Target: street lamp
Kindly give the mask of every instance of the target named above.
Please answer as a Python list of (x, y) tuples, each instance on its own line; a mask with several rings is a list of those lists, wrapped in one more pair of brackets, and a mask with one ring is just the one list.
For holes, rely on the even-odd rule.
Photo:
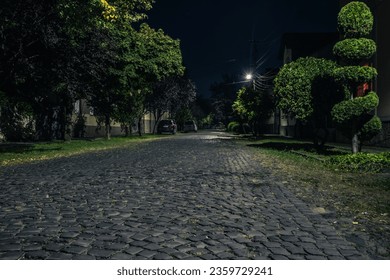
[(256, 90), (255, 79), (253, 75), (253, 74), (248, 73), (245, 77), (247, 81), (252, 81), (253, 86), (253, 90)]

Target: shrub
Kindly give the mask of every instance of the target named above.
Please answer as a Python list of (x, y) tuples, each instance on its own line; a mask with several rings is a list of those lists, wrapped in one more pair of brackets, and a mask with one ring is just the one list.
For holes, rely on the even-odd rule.
[(390, 152), (383, 153), (374, 154), (370, 153), (360, 153), (344, 155), (331, 157), (327, 162), (329, 166), (338, 168), (339, 169), (348, 171), (357, 172), (377, 173), (389, 168), (390, 168)]
[(344, 66), (346, 67), (341, 67), (334, 70), (333, 73), (335, 80), (339, 82), (346, 83), (353, 83), (360, 84), (368, 82), (374, 79), (377, 75), (378, 74), (376, 69), (372, 67), (368, 66)]
[(338, 16), (338, 23), (340, 32), (343, 33), (346, 38), (357, 37), (363, 37), (369, 35), (372, 30), (373, 26), (374, 20), (373, 16), (369, 8), (366, 4), (362, 2), (355, 1), (348, 4), (342, 8)]
[(370, 59), (376, 52), (377, 49), (375, 41), (365, 38), (361, 38), (357, 39), (353, 38), (351, 39), (346, 39), (337, 43), (334, 47), (333, 51), (336, 56), (341, 57), (348, 62), (351, 62)]
[(333, 120), (337, 123), (341, 124), (352, 121), (357, 119), (361, 116), (370, 112), (379, 105), (379, 98), (375, 92), (369, 92), (366, 96), (362, 97), (358, 97), (352, 100), (344, 101), (335, 105), (332, 110), (332, 114)]
[(227, 131), (232, 132), (233, 132), (233, 127), (237, 126), (238, 124), (239, 126), (239, 123), (235, 121), (231, 122), (230, 122), (227, 127)]

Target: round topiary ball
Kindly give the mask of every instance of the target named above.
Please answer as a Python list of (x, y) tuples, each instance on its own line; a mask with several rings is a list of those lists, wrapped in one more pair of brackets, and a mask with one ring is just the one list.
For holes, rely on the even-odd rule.
[(348, 4), (342, 8), (338, 16), (338, 23), (340, 32), (343, 33), (346, 38), (356, 38), (363, 37), (369, 35), (373, 28), (374, 18), (369, 8), (366, 4), (362, 2), (355, 1)]

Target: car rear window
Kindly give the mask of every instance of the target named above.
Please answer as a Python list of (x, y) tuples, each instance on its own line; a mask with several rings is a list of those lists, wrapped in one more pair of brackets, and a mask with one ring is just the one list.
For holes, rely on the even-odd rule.
[(192, 121), (187, 121), (186, 120), (185, 125), (192, 125), (195, 123)]

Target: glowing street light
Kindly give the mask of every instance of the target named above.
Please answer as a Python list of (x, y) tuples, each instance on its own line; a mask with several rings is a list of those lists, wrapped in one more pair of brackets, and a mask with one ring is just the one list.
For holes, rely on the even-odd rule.
[(253, 79), (253, 75), (251, 74), (246, 74), (245, 79), (248, 80), (252, 80)]
[(252, 81), (253, 86), (253, 90), (256, 90), (255, 79), (253, 75), (253, 74), (248, 73), (247, 75), (246, 73), (245, 79), (248, 81)]

